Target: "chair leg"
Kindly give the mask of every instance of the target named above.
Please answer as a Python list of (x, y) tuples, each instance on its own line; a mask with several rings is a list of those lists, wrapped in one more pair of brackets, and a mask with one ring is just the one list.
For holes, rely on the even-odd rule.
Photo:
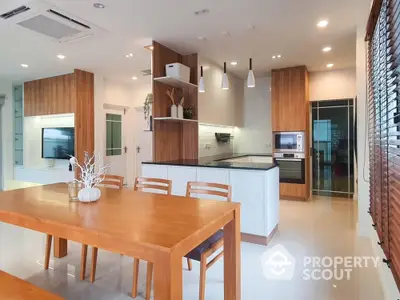
[(135, 258), (134, 259), (133, 272), (133, 276), (132, 293), (132, 298), (133, 298), (137, 297), (138, 291), (138, 286), (139, 268), (139, 264), (140, 260)]
[(192, 269), (192, 262), (190, 258), (187, 258), (187, 260), (188, 270), (191, 271)]
[(205, 290), (206, 276), (207, 264), (207, 260), (206, 258), (202, 256), (201, 258), (200, 265), (200, 275), (199, 294), (199, 300), (204, 300), (205, 298)]
[(93, 283), (95, 280), (96, 272), (97, 262), (98, 248), (94, 247), (92, 249), (92, 263), (91, 270), (90, 281)]
[(46, 236), (46, 245), (45, 254), (44, 269), (47, 270), (48, 270), (49, 266), (51, 250), (52, 242), (52, 236), (48, 234)]
[(86, 269), (87, 255), (88, 245), (86, 245), (82, 244), (81, 257), (81, 269), (80, 280), (85, 280)]
[(147, 264), (146, 284), (146, 293), (145, 298), (146, 300), (150, 300), (151, 292), (152, 281), (153, 269), (153, 263), (149, 262)]

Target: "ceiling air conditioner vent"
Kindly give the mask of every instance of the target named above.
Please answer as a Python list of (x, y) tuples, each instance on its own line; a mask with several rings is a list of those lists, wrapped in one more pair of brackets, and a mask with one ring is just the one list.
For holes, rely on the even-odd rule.
[(52, 9), (47, 10), (47, 12), (48, 12), (62, 18), (71, 22), (77, 25), (79, 25), (87, 29), (91, 29), (90, 26), (87, 25), (83, 23), (69, 17), (56, 11)]
[(3, 23), (11, 27), (13, 26), (22, 27), (29, 30), (31, 35), (36, 34), (40, 38), (46, 37), (60, 43), (66, 43), (79, 42), (85, 39), (104, 34), (106, 31), (102, 28), (57, 7), (51, 5), (44, 1), (38, 0), (31, 0), (27, 6), (22, 6), (14, 10), (3, 15), (9, 19), (0, 19), (0, 26)]
[(26, 11), (30, 10), (30, 8), (26, 6), (21, 6), (13, 10), (0, 15), (0, 18), (4, 19), (8, 19), (13, 17)]

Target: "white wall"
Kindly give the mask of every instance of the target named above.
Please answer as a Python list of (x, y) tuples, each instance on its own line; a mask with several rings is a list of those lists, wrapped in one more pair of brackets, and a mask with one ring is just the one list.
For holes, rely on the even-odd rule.
[(248, 88), (245, 80), (244, 85), (244, 99), (243, 122), (243, 127), (237, 128), (235, 131), (235, 141), (234, 139), (235, 152), (244, 153), (272, 153), (272, 134), (271, 111), (271, 77), (261, 77), (256, 79), (256, 84), (255, 88)]
[(2, 131), (2, 144), (1, 142), (2, 150), (3, 164), (2, 168), (3, 180), (3, 185), (5, 185), (5, 182), (13, 179), (14, 174), (13, 165), (14, 158), (13, 149), (13, 100), (12, 83), (11, 81), (0, 79), (0, 94), (5, 95), (5, 103), (1, 111), (2, 116), (1, 121), (1, 126), (0, 130)]
[(332, 100), (348, 98), (354, 98), (357, 93), (356, 88), (356, 68), (351, 68), (349, 69), (344, 69), (320, 72), (311, 72), (309, 75), (310, 101)]
[(65, 172), (68, 172), (69, 162), (68, 160), (56, 160), (42, 159), (42, 128), (57, 127), (74, 127), (74, 114), (62, 114), (58, 115), (37, 116), (29, 117), (24, 117), (24, 133), (23, 137), (24, 141), (24, 168), (28, 169), (35, 168), (48, 168), (50, 160), (55, 162), (54, 168), (59, 169), (65, 169)]
[(215, 137), (215, 133), (230, 133), (232, 137), (234, 135), (235, 127), (230, 126), (199, 124), (199, 157), (203, 157), (224, 154), (232, 154), (234, 151), (234, 146), (235, 140), (233, 140), (229, 143), (218, 143)]
[(238, 126), (242, 126), (243, 95), (243, 81), (235, 77), (228, 72), (228, 76), (230, 85), (230, 90), (221, 90), (221, 84), (223, 73), (223, 69), (213, 63), (202, 57), (199, 57), (199, 65), (204, 67), (204, 77), (206, 92), (204, 93), (199, 93), (198, 104), (198, 118), (200, 122), (223, 125)]
[(126, 172), (126, 177), (128, 185), (133, 185), (135, 170), (136, 170), (135, 159), (136, 131), (135, 126), (135, 111), (134, 107), (142, 106), (148, 93), (151, 93), (151, 77), (142, 78), (129, 84), (110, 81), (100, 74), (95, 74), (95, 151), (100, 153), (105, 157), (105, 145), (106, 141), (105, 124), (105, 111), (104, 104), (113, 106), (116, 110), (126, 108), (126, 114), (124, 118), (124, 122), (125, 142), (128, 149), (126, 160), (127, 165)]

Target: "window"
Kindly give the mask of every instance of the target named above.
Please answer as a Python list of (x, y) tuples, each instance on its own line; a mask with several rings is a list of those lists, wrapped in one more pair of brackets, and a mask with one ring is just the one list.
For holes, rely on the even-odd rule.
[(111, 114), (107, 113), (106, 116), (106, 156), (113, 156), (122, 154), (122, 116), (117, 114)]
[(400, 127), (399, 107), (400, 95), (399, 91), (400, 69), (400, 0), (375, 0), (372, 9), (368, 25), (367, 39), (368, 43), (368, 90), (370, 165), (370, 211), (373, 221), (373, 225), (377, 232), (381, 246), (386, 256), (388, 265), (393, 273), (395, 279), (400, 287), (400, 151), (399, 147)]

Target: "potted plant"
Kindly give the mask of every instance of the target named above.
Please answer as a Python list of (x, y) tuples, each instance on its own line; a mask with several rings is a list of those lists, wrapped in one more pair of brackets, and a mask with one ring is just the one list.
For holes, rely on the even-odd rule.
[(149, 117), (150, 117), (152, 109), (153, 98), (153, 94), (152, 93), (148, 93), (144, 103), (144, 117), (146, 121)]

